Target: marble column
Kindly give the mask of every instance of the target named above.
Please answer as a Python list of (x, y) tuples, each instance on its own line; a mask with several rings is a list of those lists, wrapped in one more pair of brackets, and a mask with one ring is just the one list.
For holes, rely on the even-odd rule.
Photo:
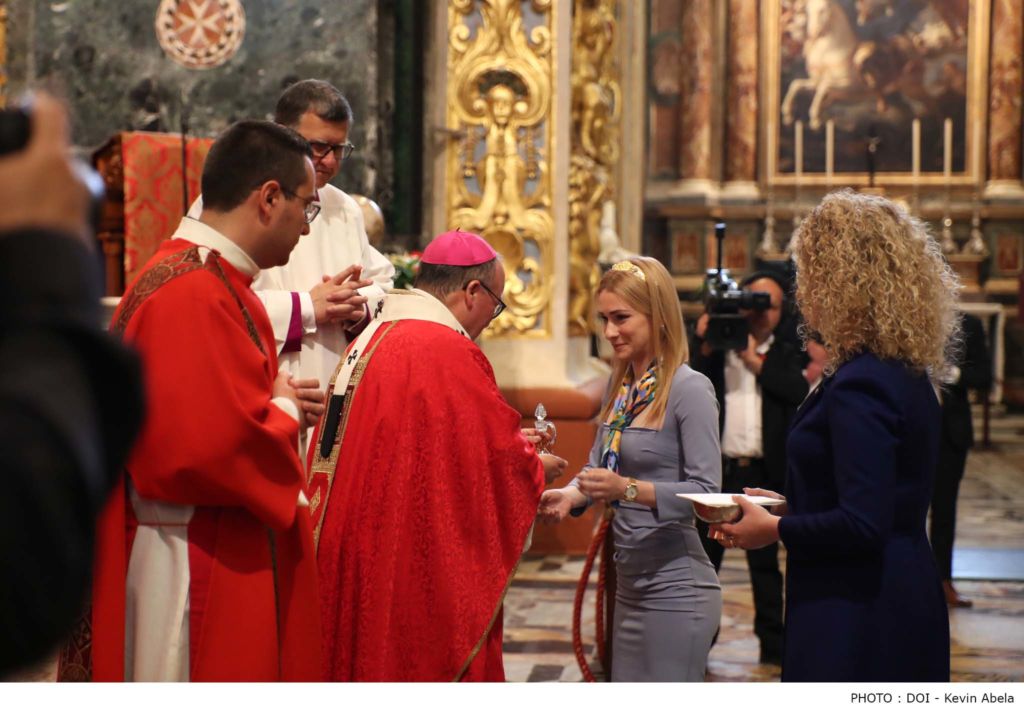
[[(642, 81), (644, 100), (647, 106), (647, 149), (648, 153), (647, 176), (650, 181), (666, 183), (679, 179), (680, 114), (680, 99), (682, 91), (683, 51), (680, 33), (682, 0), (650, 0), (648, 26), (642, 53), (651, 58)], [(627, 6), (634, 7), (640, 3), (626, 3)], [(633, 64), (627, 60), (624, 67)]]
[(712, 125), (714, 62), (713, 38), (715, 29), (715, 14), (712, 0), (692, 0), (684, 3), (681, 20), (682, 75), (679, 170), (682, 181), (695, 187), (705, 184), (711, 186), (714, 179), (712, 160)]
[(724, 144), (725, 156), (723, 197), (758, 199), (759, 194), (756, 182), (757, 129), (758, 121), (758, 5), (747, 0), (728, 0), (728, 33), (726, 105), (726, 134)]
[[(619, 63), (622, 68), (622, 156), (642, 156), (647, 148), (646, 144), (647, 88), (647, 8), (645, 3), (623, 2), (620, 7), (622, 13), (620, 23)], [(618, 188), (619, 237), (623, 247), (630, 251), (641, 252), (644, 187), (645, 183), (642, 166), (635, 161), (618, 160), (616, 181)]]
[(988, 148), (989, 180), (986, 189), (986, 197), (1010, 196), (1019, 197), (1023, 195), (1021, 154), (1022, 126), (1022, 96), (1024, 92), (1024, 68), (1021, 63), (1024, 52), (1024, 12), (1020, 0), (993, 0), (989, 113), (990, 132)]

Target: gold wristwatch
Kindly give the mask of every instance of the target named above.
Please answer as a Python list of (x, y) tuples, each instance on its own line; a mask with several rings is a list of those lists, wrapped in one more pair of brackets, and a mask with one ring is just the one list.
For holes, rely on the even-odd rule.
[(626, 486), (623, 499), (627, 502), (633, 502), (637, 499), (638, 491), (637, 480), (631, 477), (627, 479), (627, 486)]

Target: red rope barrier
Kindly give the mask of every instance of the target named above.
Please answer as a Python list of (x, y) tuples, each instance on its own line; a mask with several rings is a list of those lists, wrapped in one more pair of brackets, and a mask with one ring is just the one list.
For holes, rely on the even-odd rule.
[[(606, 666), (607, 659), (606, 648), (605, 604), (607, 584), (607, 574), (611, 562), (607, 553), (607, 528), (611, 521), (611, 507), (607, 507), (602, 527), (605, 531), (602, 537), (601, 558), (598, 567), (598, 574), (595, 605), (595, 641), (598, 658), (602, 663), (602, 667)], [(606, 681), (608, 677), (608, 669), (604, 669)]]
[[(610, 521), (610, 517), (605, 517), (596, 531), (589, 548), (581, 576), (578, 582), (574, 599), (572, 623), (572, 641), (574, 653), (585, 682), (595, 682), (596, 680), (584, 655), (581, 637), (581, 617), (583, 602), (590, 574), (598, 552), (602, 549)], [(599, 568), (596, 610), (596, 638), (599, 658), (604, 658), (603, 608), (604, 574), (607, 562), (602, 556), (602, 564)]]

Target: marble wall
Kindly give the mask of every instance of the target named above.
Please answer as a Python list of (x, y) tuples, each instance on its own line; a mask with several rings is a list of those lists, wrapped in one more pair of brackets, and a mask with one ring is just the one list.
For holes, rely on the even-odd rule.
[(394, 107), (394, 18), (388, 0), (244, 0), (247, 24), (244, 41), (237, 54), (223, 66), (208, 70), (189, 70), (169, 60), (160, 49), (154, 30), (157, 2), (89, 0), (9, 0), (8, 52), (11, 96), (28, 86), (48, 86), (67, 98), (74, 116), (73, 140), (84, 149), (98, 147), (114, 132), (130, 129), (180, 131), (183, 105), (192, 135), (213, 135), (237, 118), (271, 117), (279, 91), (298, 78), (324, 78), (340, 88), (352, 104), (355, 119), (350, 139), (358, 147), (334, 182), (342, 189), (371, 196), (386, 207), (391, 202), (393, 187), (392, 119)]

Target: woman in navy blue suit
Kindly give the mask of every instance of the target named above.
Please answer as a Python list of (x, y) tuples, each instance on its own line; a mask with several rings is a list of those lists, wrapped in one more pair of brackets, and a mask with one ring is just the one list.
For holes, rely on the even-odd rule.
[[(957, 281), (923, 224), (886, 199), (844, 191), (828, 195), (801, 225), (794, 239), (798, 301), (809, 329), (819, 335), (828, 353), (827, 376), (796, 413), (787, 444), (786, 508), (780, 517), (744, 501), (741, 521), (716, 527), (716, 534), (727, 547), (757, 548), (781, 539), (787, 549), (786, 612), (783, 681), (949, 681), (949, 627), (945, 601), (925, 530), (941, 431), (940, 408), (933, 386), (947, 366), (950, 344), (956, 341)], [(750, 489), (749, 494), (779, 495)]]

